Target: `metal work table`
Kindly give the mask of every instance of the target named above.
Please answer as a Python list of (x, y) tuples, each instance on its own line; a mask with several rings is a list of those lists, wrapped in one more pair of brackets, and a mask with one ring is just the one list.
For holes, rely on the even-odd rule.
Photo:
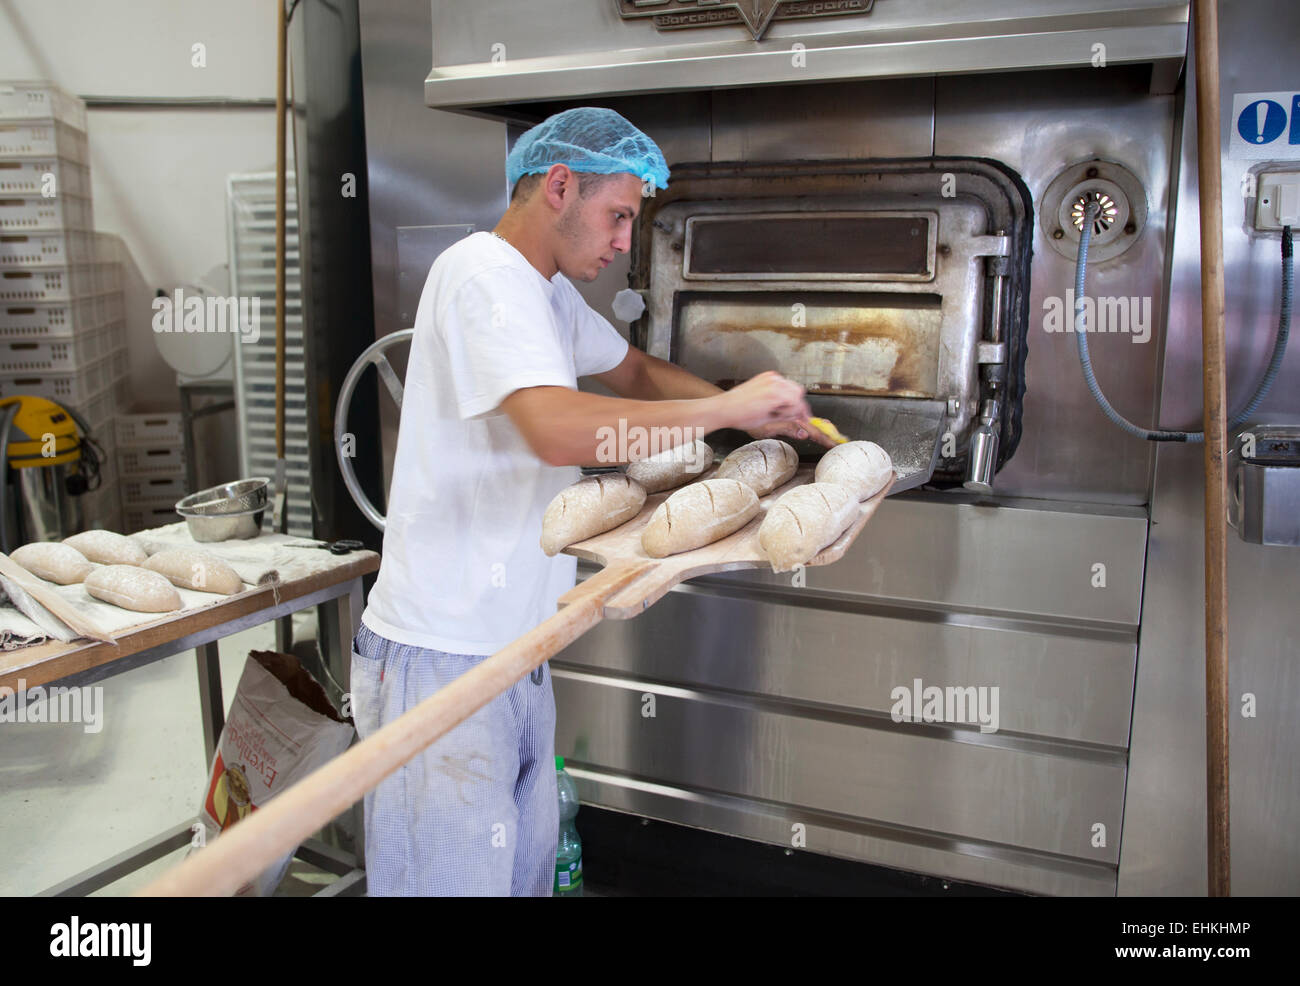
[[(225, 722), (218, 643), (219, 639), (314, 606), (323, 606), (336, 632), (321, 635), (321, 639), (334, 642), (323, 660), (338, 680), (347, 683), (350, 671), (349, 643), (355, 634), (363, 607), (362, 578), (379, 569), (380, 555), (364, 550), (338, 556), (322, 553), (329, 567), (303, 578), (251, 588), (203, 609), (151, 622), (122, 632), (114, 642), (52, 642), (0, 653), (0, 687), (31, 689), (38, 686), (81, 687), (193, 648), (196, 654), (206, 760), (210, 765)], [(177, 824), (142, 843), (43, 891), (39, 896), (84, 896), (189, 843), (196, 817)], [(366, 889), (363, 862), (352, 854), (313, 838), (300, 846), (294, 857), (338, 875), (339, 879), (318, 892), (316, 896), (360, 895)]]

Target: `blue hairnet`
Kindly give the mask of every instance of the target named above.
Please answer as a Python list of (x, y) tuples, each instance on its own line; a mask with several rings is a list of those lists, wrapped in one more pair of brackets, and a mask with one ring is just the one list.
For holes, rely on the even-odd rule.
[(661, 189), (667, 189), (669, 169), (659, 148), (650, 138), (614, 110), (595, 107), (578, 107), (553, 115), (523, 134), (509, 154), (506, 164), (508, 187), (513, 188), (522, 175), (544, 173), (554, 164), (564, 164), (574, 171), (598, 174), (629, 173), (645, 181), (651, 180)]

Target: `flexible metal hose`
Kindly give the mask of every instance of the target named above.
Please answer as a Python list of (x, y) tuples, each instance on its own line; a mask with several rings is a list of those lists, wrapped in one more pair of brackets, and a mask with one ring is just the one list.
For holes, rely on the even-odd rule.
[[(1092, 234), (1092, 224), (1100, 209), (1099, 203), (1095, 200), (1086, 203), (1075, 275), (1075, 319), (1074, 326), (1080, 361), (1087, 386), (1095, 401), (1110, 420), (1128, 433), (1145, 440), (1198, 443), (1204, 440), (1204, 432), (1167, 431), (1146, 429), (1127, 420), (1114, 409), (1101, 390), (1092, 367), (1088, 346), (1083, 304), (1088, 250)], [(1228, 422), (1228, 427), (1235, 427), (1248, 419), (1264, 400), (1276, 379), (1285, 355), (1289, 334), (1293, 292), (1293, 256), (1292, 229), (1288, 226), (1282, 231), (1282, 303), (1272, 356), (1260, 383), (1244, 408)]]

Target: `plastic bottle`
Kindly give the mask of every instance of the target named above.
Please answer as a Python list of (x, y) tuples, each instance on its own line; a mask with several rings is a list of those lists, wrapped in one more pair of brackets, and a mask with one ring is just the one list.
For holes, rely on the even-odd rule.
[(581, 840), (576, 827), (575, 821), (580, 805), (576, 787), (571, 777), (564, 770), (564, 758), (557, 755), (555, 759), (556, 765), (559, 814), (559, 828), (556, 859), (556, 871), (553, 895), (563, 897), (583, 897), (582, 877)]

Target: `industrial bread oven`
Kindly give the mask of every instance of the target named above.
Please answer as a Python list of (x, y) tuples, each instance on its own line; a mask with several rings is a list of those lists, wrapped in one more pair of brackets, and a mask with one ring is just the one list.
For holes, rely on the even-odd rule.
[[(507, 204), (502, 165), (512, 139), (554, 111), (577, 105), (612, 106), (657, 140), (673, 170), (669, 188), (644, 201), (632, 252), (582, 292), (604, 314), (618, 288), (638, 290), (647, 309), (627, 330), (635, 343), (723, 385), (773, 367), (805, 384), (813, 407), (851, 436), (884, 443), (904, 478), (844, 560), (795, 580), (763, 572), (716, 574), (680, 586), (636, 620), (603, 622), (552, 660), (558, 715), (556, 744), (586, 803), (808, 852), (1030, 892), (1069, 894), (1199, 894), (1205, 887), (1198, 449), (1138, 441), (1116, 430), (1092, 402), (1071, 336), (1048, 317), (1070, 298), (1082, 200), (1101, 201), (1088, 284), (1096, 295), (1133, 302), (1131, 330), (1094, 335), (1091, 355), (1112, 402), (1143, 423), (1185, 428), (1200, 420), (1195, 166), (1186, 0), (846, 0), (834, 3), (587, 0), (410, 4), (377, 0), (360, 8), (378, 334), (408, 327), (430, 261), (455, 238), (494, 225)], [(1267, 769), (1276, 749), (1296, 751), (1298, 725), (1234, 726), (1234, 819), (1246, 834), (1235, 855), (1234, 891), (1295, 894), (1300, 855), (1263, 806), (1300, 802), (1295, 773)], [(1284, 595), (1291, 549), (1232, 541), (1234, 674), (1263, 694), (1285, 694), (1289, 659), (1280, 644), (1300, 631)], [(1228, 228), (1230, 361), (1245, 382), (1261, 364), (1276, 316), (1271, 243)], [(1257, 91), (1289, 89), (1282, 47), (1271, 60), (1243, 47), (1261, 2), (1224, 5), (1225, 61)], [(931, 689), (971, 701), (967, 717), (920, 715)], [(1261, 412), (1300, 422), (1299, 387), (1278, 387)], [(1225, 216), (1242, 212), (1225, 168)]]
[[(1022, 181), (993, 161), (928, 158), (915, 160), (683, 165), (674, 168), (671, 188), (645, 201), (633, 254), (631, 284), (647, 296), (648, 312), (634, 327), (633, 342), (647, 352), (678, 364), (725, 389), (765, 370), (777, 370), (805, 387), (816, 414), (834, 421), (847, 435), (874, 440), (892, 455), (900, 492), (938, 478), (988, 490), (991, 476), (1018, 442), (1026, 350), (1031, 202)], [(970, 447), (981, 420), (992, 440)]]

